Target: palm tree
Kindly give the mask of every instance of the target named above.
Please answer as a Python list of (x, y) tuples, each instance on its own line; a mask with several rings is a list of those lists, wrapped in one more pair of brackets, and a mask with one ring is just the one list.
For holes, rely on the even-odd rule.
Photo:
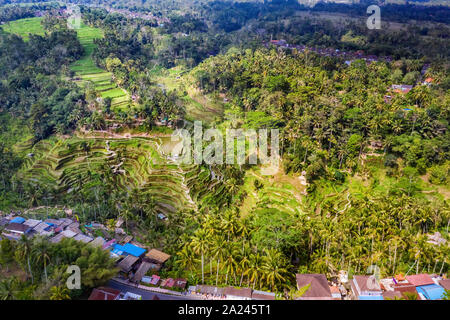
[(10, 300), (14, 299), (16, 290), (16, 287), (18, 282), (16, 278), (15, 277), (11, 277), (4, 280), (0, 282), (0, 299), (3, 300)]
[(209, 246), (209, 240), (208, 235), (206, 231), (202, 229), (199, 229), (195, 234), (194, 236), (191, 244), (194, 252), (201, 255), (201, 259), (202, 279), (202, 285), (204, 282), (204, 256)]
[(32, 248), (32, 241), (28, 238), (25, 236), (23, 234), (19, 241), (19, 248), (20, 248), (19, 252), (22, 258), (26, 259), (28, 271), (30, 276), (32, 280), (32, 284), (34, 284), (34, 278), (32, 272), (31, 264)]
[(50, 261), (49, 248), (49, 243), (43, 239), (40, 239), (35, 246), (35, 252), (34, 250), (36, 260), (38, 263), (42, 263), (44, 267), (44, 273), (46, 281), (47, 283), (48, 281), (47, 269), (47, 265)]
[(216, 287), (218, 284), (218, 279), (220, 267), (220, 263), (223, 258), (224, 251), (223, 248), (223, 244), (225, 241), (224, 237), (221, 235), (219, 235), (214, 238), (212, 246), (212, 254), (215, 259), (217, 259), (216, 272)]
[(304, 295), (309, 288), (310, 288), (311, 284), (309, 284), (305, 286), (300, 288), (299, 290), (292, 289), (289, 291), (288, 298), (291, 300), (295, 300), (299, 298)]
[(197, 260), (195, 258), (191, 248), (187, 245), (186, 245), (177, 253), (178, 258), (177, 262), (176, 262), (180, 268), (185, 269), (192, 270), (192, 268)]
[(66, 287), (60, 286), (53, 286), (50, 290), (50, 300), (70, 300), (70, 295), (68, 294), (68, 290)]
[(229, 241), (230, 240), (230, 236), (237, 235), (239, 232), (241, 228), (240, 224), (238, 222), (237, 216), (233, 211), (229, 210), (224, 213), (221, 223), (222, 229), (226, 232), (228, 236), (227, 240)]
[(234, 242), (225, 242), (223, 248), (224, 246), (224, 253), (223, 253), (225, 258), (224, 260), (224, 264), (226, 271), (226, 277), (225, 282), (227, 285), (228, 281), (228, 276), (235, 276), (237, 266), (237, 262), (235, 258), (237, 257), (239, 253), (238, 250), (237, 246), (238, 244)]
[(242, 283), (245, 271), (248, 269), (250, 261), (248, 255), (249, 248), (247, 245), (242, 251), (241, 259), (239, 262), (239, 269), (241, 273), (241, 277), (240, 279), (239, 286), (242, 286)]
[(261, 255), (258, 252), (250, 254), (249, 259), (249, 264), (247, 270), (243, 273), (248, 276), (248, 284), (252, 283), (252, 288), (254, 289), (256, 284), (257, 284), (261, 277), (262, 271), (261, 266), (263, 262), (263, 259)]
[(282, 253), (278, 251), (273, 249), (268, 249), (270, 250), (265, 250), (266, 255), (264, 259), (264, 262), (262, 266), (263, 275), (263, 279), (265, 280), (266, 285), (269, 285), (272, 291), (279, 289), (279, 284), (286, 282), (286, 275), (288, 271), (285, 267), (284, 257), (283, 257)]

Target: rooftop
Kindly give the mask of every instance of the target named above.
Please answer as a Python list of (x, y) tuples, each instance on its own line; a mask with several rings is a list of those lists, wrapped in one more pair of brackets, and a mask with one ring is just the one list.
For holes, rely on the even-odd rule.
[(116, 298), (120, 293), (120, 291), (118, 290), (106, 287), (100, 287), (94, 289), (88, 299), (89, 300), (115, 300)]
[(263, 291), (255, 290), (253, 290), (252, 295), (252, 300), (275, 300), (275, 293)]
[(441, 300), (444, 294), (444, 288), (440, 286), (435, 284), (431, 284), (431, 285), (418, 286), (417, 288), (417, 292), (423, 294), (427, 300)]
[(33, 228), (40, 224), (41, 222), (40, 220), (30, 219), (29, 219), (23, 223), (23, 224), (28, 226), (32, 228)]
[(25, 222), (26, 220), (24, 218), (20, 217), (16, 217), (14, 218), (9, 222), (12, 223), (16, 223), (21, 224)]
[(417, 287), (418, 286), (422, 286), (427, 285), (434, 284), (434, 282), (431, 277), (427, 274), (416, 274), (418, 275), (414, 275), (406, 276), (406, 280), (413, 285)]
[(28, 226), (21, 223), (18, 223), (12, 222), (8, 225), (7, 225), (5, 229), (8, 231), (19, 233), (25, 233), (32, 229)]
[(139, 259), (140, 258), (130, 255), (127, 256), (119, 262), (118, 266), (121, 270), (122, 271), (127, 273), (130, 272), (133, 266)]
[(113, 253), (120, 255), (131, 255), (137, 257), (139, 257), (143, 255), (146, 251), (146, 249), (142, 248), (139, 247), (129, 243), (127, 243), (124, 245), (117, 244), (113, 245)]
[(143, 261), (137, 270), (133, 278), (133, 281), (137, 283), (139, 283), (148, 271), (149, 270), (151, 269), (151, 264), (147, 262)]
[(439, 285), (443, 287), (446, 290), (450, 290), (450, 279), (444, 279), (439, 281)]
[(148, 259), (156, 261), (161, 264), (167, 261), (170, 257), (170, 255), (156, 249), (151, 249), (146, 255), (146, 256)]
[(251, 296), (251, 291), (253, 291), (249, 288), (240, 288), (230, 287), (226, 287), (224, 290), (223, 294), (227, 296), (234, 296), (238, 297), (249, 298), (250, 299), (252, 295)]
[(323, 274), (297, 274), (296, 276), (298, 289), (307, 286), (305, 285), (310, 285), (307, 291), (302, 295), (300, 299), (307, 298), (332, 298), (331, 293), (326, 276)]

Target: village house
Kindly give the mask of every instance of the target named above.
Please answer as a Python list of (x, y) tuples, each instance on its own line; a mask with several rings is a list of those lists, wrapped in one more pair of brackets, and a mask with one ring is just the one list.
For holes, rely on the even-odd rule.
[(136, 283), (140, 283), (142, 279), (148, 271), (152, 268), (152, 264), (148, 262), (142, 261), (132, 279), (132, 281)]
[(94, 288), (90, 296), (89, 296), (88, 300), (116, 300), (120, 294), (120, 290), (113, 289), (108, 287), (101, 287), (97, 288)]
[(17, 236), (26, 235), (32, 230), (32, 228), (28, 226), (21, 223), (11, 222), (5, 227), (5, 231)]
[(400, 93), (405, 94), (412, 90), (413, 86), (414, 85), (395, 85), (393, 84), (390, 89), (396, 93)]
[(22, 224), (27, 220), (21, 217), (16, 217), (14, 218), (11, 220), (10, 219), (10, 223), (13, 223)]
[(54, 233), (53, 228), (48, 224), (44, 222), (42, 222), (40, 223), (34, 227), (33, 232), (38, 234), (41, 236), (52, 236)]
[(104, 241), (106, 240), (102, 237), (99, 236), (94, 239), (94, 240), (90, 242), (90, 246), (91, 244), (92, 246), (102, 248), (106, 241)]
[(360, 300), (383, 300), (381, 288), (377, 280), (374, 276), (354, 275), (351, 284), (351, 288), (355, 299)]
[(437, 284), (435, 282), (431, 276), (427, 274), (418, 274), (414, 275), (406, 276), (406, 280), (412, 285), (416, 287), (417, 292), (422, 300), (437, 300), (441, 299), (444, 293), (444, 288)]
[(156, 249), (152, 249), (146, 254), (145, 259), (146, 261), (151, 263), (152, 265), (153, 263), (152, 269), (159, 270), (163, 265), (170, 257), (170, 255)]
[(214, 286), (204, 285), (196, 285), (198, 286), (193, 286), (189, 287), (189, 292), (191, 292), (191, 294), (201, 295), (207, 298), (223, 299), (224, 297), (224, 288), (219, 288)]
[(112, 253), (113, 253), (120, 256), (123, 255), (131, 255), (138, 258), (143, 256), (147, 250), (139, 247), (135, 245), (128, 243), (127, 243), (123, 245), (118, 244), (114, 244), (113, 247)]
[(252, 293), (251, 299), (254, 300), (275, 300), (275, 293), (263, 291), (255, 290), (253, 290)]
[(90, 243), (92, 240), (93, 242), (93, 238), (80, 233), (73, 237), (74, 240), (79, 241), (86, 243)]
[(250, 288), (244, 288), (226, 287), (224, 290), (223, 294), (225, 295), (227, 300), (251, 300), (252, 296), (252, 289)]
[(181, 290), (185, 290), (187, 284), (187, 280), (186, 279), (178, 278), (174, 280), (176, 281), (175, 282), (174, 287), (179, 289)]
[(164, 288), (171, 289), (173, 288), (175, 284), (175, 280), (171, 278), (167, 278), (167, 279), (162, 280), (160, 286)]
[(323, 274), (296, 274), (297, 287), (298, 290), (310, 284), (310, 286), (307, 291), (300, 297), (296, 300), (331, 300), (332, 296), (328, 282), (326, 276)]
[(120, 260), (117, 266), (120, 268), (120, 271), (127, 275), (134, 269), (136, 265), (139, 260), (139, 258), (132, 255), (128, 255), (121, 260)]
[(41, 223), (41, 220), (29, 219), (27, 220), (23, 223), (23, 224), (28, 226), (32, 228), (34, 228)]
[(439, 285), (445, 289), (443, 290), (450, 290), (450, 279), (443, 279), (439, 281)]
[(160, 277), (157, 275), (152, 275), (151, 277), (147, 276), (144, 276), (141, 281), (142, 282), (146, 284), (149, 284), (153, 286), (157, 286), (158, 285), (160, 281)]

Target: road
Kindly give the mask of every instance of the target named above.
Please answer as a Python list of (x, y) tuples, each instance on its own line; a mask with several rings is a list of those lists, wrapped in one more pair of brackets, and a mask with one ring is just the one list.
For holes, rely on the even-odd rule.
[(112, 280), (110, 280), (107, 285), (109, 287), (119, 290), (123, 292), (129, 292), (141, 295), (143, 300), (152, 300), (156, 299), (155, 296), (160, 300), (196, 300), (188, 296), (178, 296), (160, 293), (153, 292), (138, 288), (132, 285), (125, 284)]

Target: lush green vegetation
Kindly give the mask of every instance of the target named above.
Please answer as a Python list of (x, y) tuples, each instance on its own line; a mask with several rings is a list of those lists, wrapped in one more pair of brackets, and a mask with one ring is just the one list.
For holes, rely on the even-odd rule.
[[(55, 300), (63, 300), (86, 297), (92, 289), (104, 283), (116, 274), (115, 263), (110, 257), (108, 252), (96, 247), (70, 239), (64, 239), (57, 244), (50, 243), (47, 239), (37, 238), (29, 239), (25, 237), (18, 241), (11, 241), (7, 239), (0, 241), (0, 299), (5, 300), (11, 299), (24, 300), (36, 299)], [(67, 279), (71, 274), (67, 272), (68, 266), (77, 265), (81, 272), (81, 289), (68, 290), (66, 284)]]
[[(295, 2), (243, 3), (212, 2), (190, 3), (152, 1), (136, 8), (121, 4), (136, 13), (152, 13), (153, 18), (143, 19), (82, 6), (84, 24), (77, 30), (67, 30), (65, 16), (56, 14), (37, 19), (11, 21), (32, 15), (27, 7), (2, 12), (7, 22), (0, 36), (1, 165), (0, 210), (40, 208), (47, 211), (62, 206), (71, 207), (81, 220), (107, 223), (123, 217), (126, 231), (147, 246), (160, 248), (172, 255), (161, 275), (188, 278), (191, 283), (244, 286), (287, 293), (295, 286), (294, 273), (323, 273), (334, 277), (340, 269), (363, 274), (371, 264), (379, 265), (383, 276), (401, 272), (448, 272), (449, 246), (430, 243), (428, 236), (436, 231), (449, 242), (449, 172), (450, 71), (447, 8), (430, 9), (406, 6), (406, 17), (399, 16), (396, 5), (384, 7), (391, 23), (376, 31), (366, 29), (362, 6), (320, 5), (309, 11)], [(261, 165), (179, 165), (167, 156), (174, 146), (170, 134), (177, 126), (192, 130), (192, 120), (202, 120), (207, 127), (252, 129), (279, 128), (281, 135), (282, 164), (278, 173), (264, 176)], [(1, 286), (14, 288), (5, 297), (21, 298), (12, 291), (28, 292), (26, 298), (50, 297), (50, 287), (61, 287), (56, 270), (60, 256), (55, 245), (49, 259), (49, 281), (42, 277), (43, 260), (29, 267), (22, 262), (35, 259), (31, 256), (2, 262), (27, 281), (23, 288), (9, 280)], [(289, 43), (388, 56), (392, 59), (369, 62), (356, 58), (348, 64), (341, 58), (265, 45), (272, 39), (286, 39)], [(410, 92), (400, 93), (390, 89), (392, 84), (414, 85)], [(353, 18), (345, 22), (333, 12), (344, 9)], [(22, 244), (5, 242), (1, 250), (11, 250)], [(57, 246), (75, 246), (67, 241)], [(169, 220), (157, 218), (162, 212)], [(75, 260), (86, 254), (82, 249)]]

